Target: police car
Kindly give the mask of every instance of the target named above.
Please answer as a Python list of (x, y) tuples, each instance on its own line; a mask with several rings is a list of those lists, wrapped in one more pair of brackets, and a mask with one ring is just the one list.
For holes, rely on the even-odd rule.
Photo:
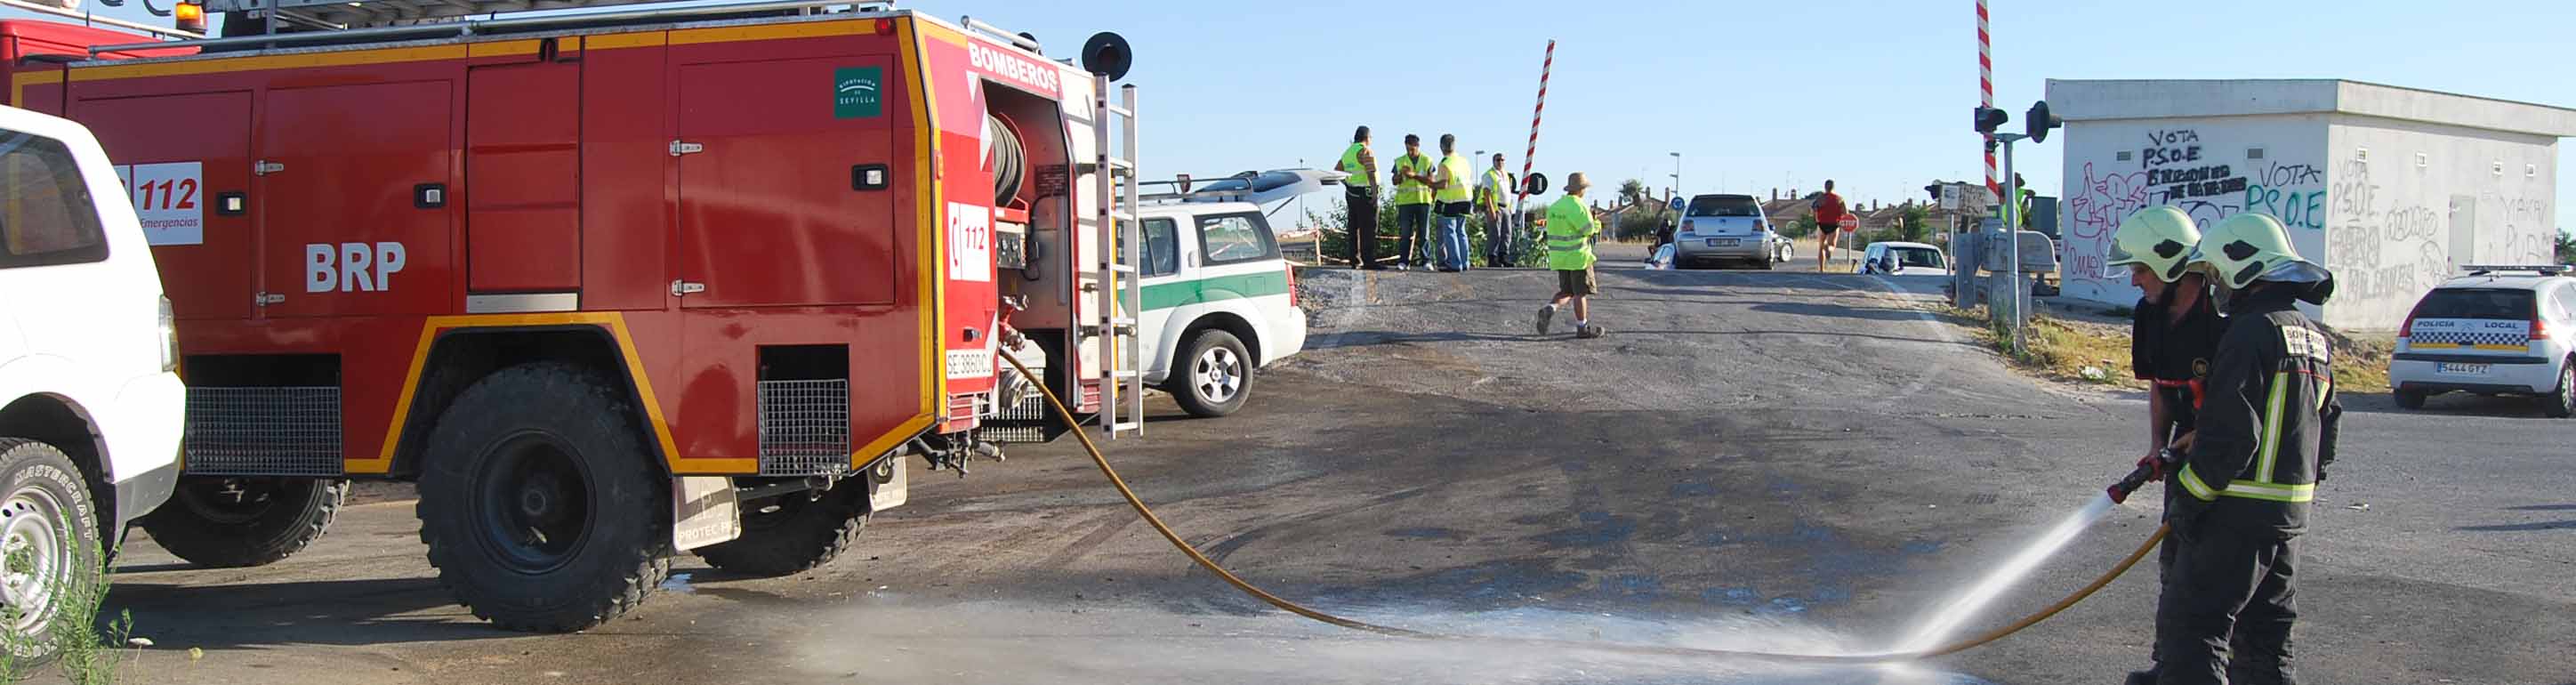
[(1293, 265), (1283, 258), (1264, 209), (1339, 182), (1343, 172), (1294, 169), (1242, 174), (1208, 181), (1146, 182), (1142, 186), (1167, 185), (1172, 191), (1143, 195), (1138, 214), (1142, 237), (1140, 338), (1146, 346), (1143, 380), (1172, 395), (1183, 410), (1200, 417), (1228, 416), (1246, 404), (1256, 369), (1301, 352), (1308, 323), (1298, 303)]
[(2398, 404), (2405, 409), (2420, 409), (2430, 396), (2456, 391), (2493, 395), (2537, 396), (2548, 416), (2565, 418), (2576, 414), (2576, 365), (2570, 365), (2571, 354), (2576, 354), (2576, 279), (2571, 266), (2468, 266), (2464, 275), (2447, 280), (2420, 300), (2402, 325), (2388, 376)]

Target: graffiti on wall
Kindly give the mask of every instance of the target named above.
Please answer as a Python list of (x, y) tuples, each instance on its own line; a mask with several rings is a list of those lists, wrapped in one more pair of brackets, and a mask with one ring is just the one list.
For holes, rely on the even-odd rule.
[(2123, 150), (2137, 165), (2084, 163), (2080, 181), (2067, 192), (2066, 269), (2071, 285), (2089, 285), (2102, 292), (2126, 287), (2126, 272), (2106, 265), (2112, 235), (2121, 221), (2144, 206), (2169, 205), (2184, 211), (2203, 229), (2227, 217), (2250, 210), (2274, 215), (2291, 229), (2323, 230), (2329, 217), (2327, 170), (2312, 164), (2257, 160), (2228, 160), (2215, 153), (2222, 148), (2204, 147), (2201, 134), (2194, 129), (2160, 129), (2147, 132), (2142, 145)]
[(2340, 164), (2331, 187), (2329, 208), (2337, 228), (2326, 233), (2327, 260), (2336, 271), (2338, 297), (2348, 299), (2412, 298), (2438, 284), (2450, 272), (2446, 225), (2474, 225), (2475, 199), (2453, 197), (2443, 212), (2426, 205), (2400, 203), (2394, 196), (2382, 203), (2382, 187), (2372, 175), (2368, 162), (2356, 159)]

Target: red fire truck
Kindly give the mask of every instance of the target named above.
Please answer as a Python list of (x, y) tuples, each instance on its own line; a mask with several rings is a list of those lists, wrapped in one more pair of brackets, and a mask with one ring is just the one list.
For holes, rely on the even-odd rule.
[[(1128, 62), (1124, 41), (1104, 32), (1085, 46), (1082, 66), (1046, 58), (1036, 39), (969, 18), (953, 23), (881, 2), (784, 1), (710, 6), (644, 5), (536, 16), (508, 10), (633, 3), (466, 0), (210, 0), (182, 11), (223, 18), (220, 37), (168, 41), (47, 20), (1, 21), (13, 105), (75, 119), (94, 129), (133, 194), (178, 317), (189, 412), (182, 481), (172, 503), (141, 523), (161, 546), (200, 565), (249, 566), (280, 560), (321, 535), (353, 477), (417, 481), (422, 537), (444, 584), (479, 617), (523, 631), (578, 631), (624, 612), (657, 586), (680, 551), (732, 572), (780, 575), (814, 567), (844, 550), (871, 513), (904, 502), (908, 455), (952, 470), (1001, 450), (977, 434), (1000, 407), (1045, 381), (1111, 434), (1135, 427), (1134, 278), (1106, 246), (1134, 251), (1134, 86), (1107, 93)], [(1048, 379), (1020, 379), (994, 363), (997, 348), (1042, 350)]]

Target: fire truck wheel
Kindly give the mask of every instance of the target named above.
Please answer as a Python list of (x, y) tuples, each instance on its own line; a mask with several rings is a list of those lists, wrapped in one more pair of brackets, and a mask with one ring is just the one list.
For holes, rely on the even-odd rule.
[(868, 516), (865, 485), (853, 479), (815, 499), (807, 493), (795, 493), (743, 506), (741, 537), (694, 551), (697, 555), (715, 568), (734, 573), (759, 576), (783, 576), (809, 570), (826, 563), (848, 548), (865, 526)]
[(0, 618), (0, 637), (5, 637), (8, 653), (0, 658), (25, 667), (51, 661), (58, 653), (49, 630), (62, 611), (81, 612), (84, 607), (94, 609), (101, 570), (98, 565), (99, 526), (81, 470), (61, 450), (42, 442), (0, 437), (0, 550)]
[(442, 583), (476, 615), (506, 629), (536, 632), (568, 632), (594, 627), (635, 607), (668, 575), (670, 539), (668, 484), (658, 473), (623, 391), (596, 373), (560, 362), (533, 362), (497, 371), (467, 388), (442, 415), (430, 438), (419, 481), (421, 535)]
[(138, 522), (160, 547), (185, 560), (205, 567), (250, 567), (273, 563), (298, 552), (325, 533), (343, 503), (350, 483), (346, 480), (313, 478), (182, 476), (169, 502)]
[(1173, 396), (1179, 406), (1191, 415), (1204, 418), (1222, 417), (1235, 412), (1243, 406), (1252, 382), (1252, 361), (1240, 340), (1225, 330), (1211, 328), (1199, 331), (1181, 346), (1185, 354), (1173, 360), (1174, 365), (1164, 389)]

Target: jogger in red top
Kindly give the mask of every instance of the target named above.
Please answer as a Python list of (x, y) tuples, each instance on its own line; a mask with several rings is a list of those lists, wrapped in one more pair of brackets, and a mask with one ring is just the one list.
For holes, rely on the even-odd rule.
[(1824, 185), (1824, 189), (1811, 204), (1818, 227), (1818, 272), (1824, 272), (1836, 243), (1836, 235), (1847, 212), (1843, 199), (1833, 192), (1834, 182), (1828, 179)]

